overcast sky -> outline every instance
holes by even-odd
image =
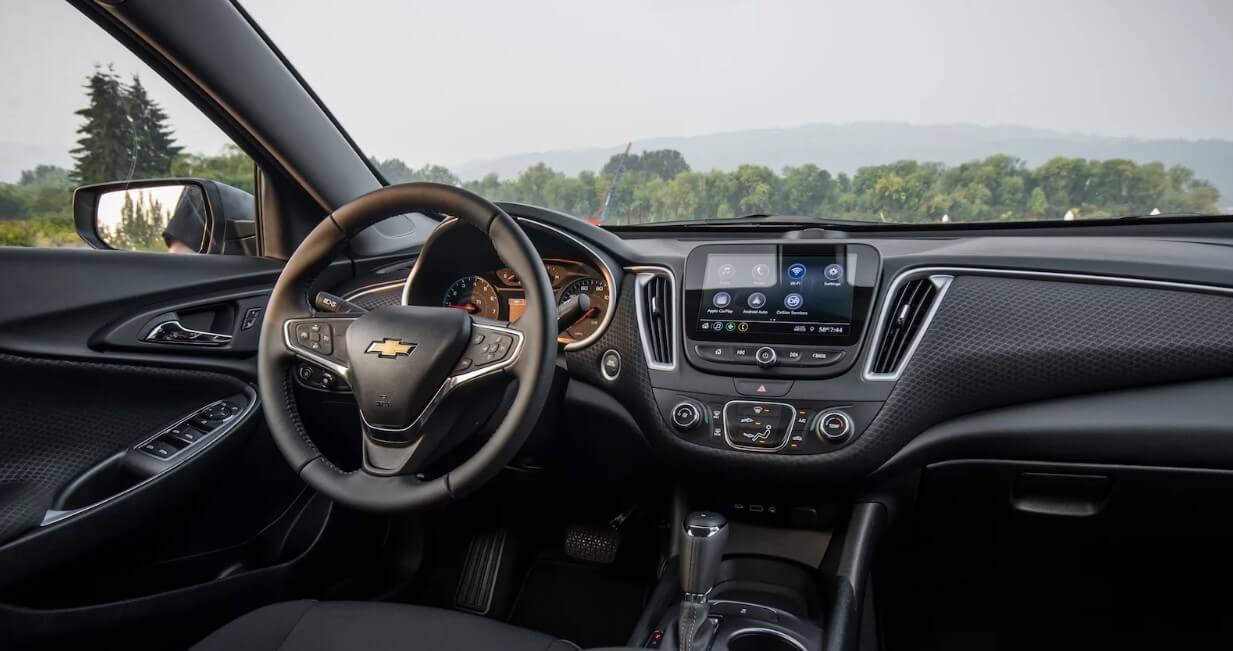
[[[822,122],[890,121],[914,123],[1011,124],[1113,136],[1233,139],[1233,0],[1046,0],[1003,2],[892,0],[861,2],[738,0],[497,0],[478,2],[463,0],[246,0],[244,4],[368,153],[408,161],[453,164],[514,153],[622,143],[626,140]],[[0,102],[0,149],[63,150],[74,142],[84,79],[94,64],[113,64],[124,74],[142,71],[142,64],[66,3],[49,0],[0,0],[0,61],[5,72]],[[172,117],[178,138],[191,151],[215,152],[225,138],[151,72],[144,78]]]

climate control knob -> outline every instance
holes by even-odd
[[[824,442],[839,443],[847,439],[851,434],[854,428],[851,418],[844,412],[836,410],[830,410],[822,413],[814,422],[814,431]]]
[[[702,409],[692,401],[684,400],[674,405],[671,416],[673,426],[680,432],[688,432],[700,424],[702,420]]]

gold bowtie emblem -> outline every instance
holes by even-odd
[[[398,339],[386,338],[385,339],[371,342],[365,352],[369,354],[376,354],[381,358],[396,358],[401,355],[408,355],[415,349],[415,344],[405,343]]]

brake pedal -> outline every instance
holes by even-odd
[[[455,608],[482,615],[488,614],[492,606],[494,594],[505,554],[508,538],[507,529],[498,529],[475,535],[470,541],[455,596]]]

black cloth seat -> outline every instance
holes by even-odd
[[[486,618],[447,610],[391,603],[302,600],[272,604],[244,615],[224,626],[194,646],[192,651],[462,651],[577,651],[579,647],[569,642]]]

